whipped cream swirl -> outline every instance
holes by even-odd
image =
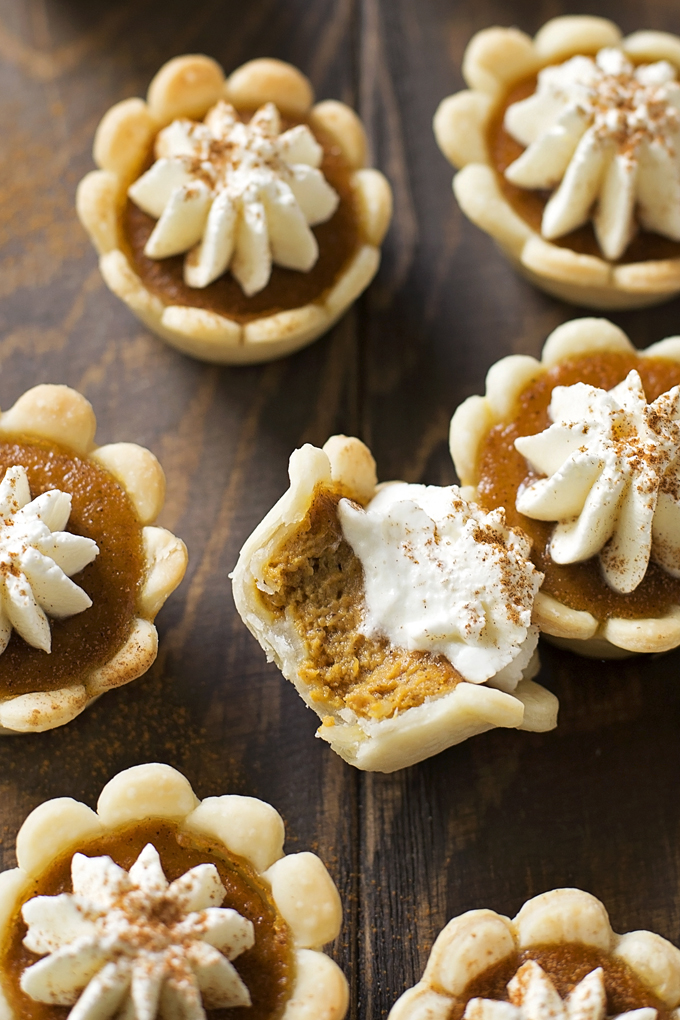
[[[183,277],[188,286],[202,289],[230,269],[248,297],[263,289],[270,279],[272,263],[299,271],[309,271],[318,260],[318,244],[310,227],[331,219],[340,199],[319,168],[324,150],[304,123],[281,133],[280,113],[272,102],[260,108],[247,124],[240,120],[234,108],[222,100],[206,114],[204,122],[176,120],[158,134],[155,148],[156,162],[127,190],[130,197],[145,212],[158,220],[146,244],[145,255],[156,260],[186,252]]]
[[[539,434],[515,439],[515,447],[543,478],[520,490],[516,502],[517,509],[530,518],[558,522],[551,539],[550,552],[553,561],[563,564],[584,561],[598,554],[605,580],[616,592],[629,593],[639,585],[645,575],[650,558],[674,576],[680,577],[680,387],[673,388],[648,405],[638,371],[632,370],[624,381],[609,391],[582,383],[554,388],[548,411],[553,424]]]
[[[674,66],[665,61],[635,66],[617,48],[602,49],[595,59],[579,55],[558,66],[547,67],[539,73],[536,93],[508,107],[504,125],[513,138],[528,148],[505,170],[506,179],[523,188],[555,190],[544,210],[541,231],[547,240],[561,237],[592,219],[597,240],[606,258],[614,260],[622,255],[639,226],[680,242],[680,88]]]
[[[572,990],[566,999],[562,999],[551,979],[536,961],[529,960],[520,967],[507,986],[509,1001],[479,998],[469,999],[462,1020],[604,1020],[607,1015],[607,999],[603,970],[600,966],[587,974]],[[618,1014],[619,1020],[656,1020],[657,1010],[652,1007],[643,1007]]]
[[[529,559],[530,542],[522,532],[508,528],[502,508],[488,513],[463,499],[458,488],[394,483],[384,486],[365,509],[347,500],[340,500],[338,511],[343,533],[363,567],[366,609],[363,629],[368,636],[386,636],[394,646],[445,656],[464,679],[477,683],[486,682],[507,691],[515,689],[535,649],[539,632],[531,623],[533,601],[543,578]]]
[[[128,872],[106,856],[89,858],[77,852],[72,859],[72,893],[34,897],[23,904],[22,916],[29,929],[23,943],[33,954],[49,954],[23,971],[20,981],[22,990],[35,1001],[70,1007],[69,1020],[108,1020],[114,1016],[150,1020],[156,1017],[206,1020],[205,1008],[227,1008],[251,1005],[250,993],[230,961],[254,945],[254,925],[234,910],[220,906],[227,894],[214,864],[199,864],[168,885],[156,849],[148,843]]]
[[[81,612],[93,605],[90,596],[69,578],[95,559],[99,551],[95,542],[91,539],[64,531],[71,512],[71,495],[56,489],[50,490],[31,500],[27,471],[21,466],[13,466],[7,470],[0,485],[0,653],[6,649],[13,629],[29,644],[46,652],[51,652],[51,631],[48,617],[64,618]]]

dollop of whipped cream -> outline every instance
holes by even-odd
[[[548,411],[553,424],[539,434],[515,439],[515,447],[536,471],[546,476],[520,490],[516,502],[517,509],[530,518],[558,522],[551,539],[550,554],[555,563],[580,562],[598,554],[605,580],[616,592],[633,592],[645,575],[650,558],[674,576],[680,578],[680,387],[673,388],[648,405],[639,373],[634,370],[610,392],[582,383],[554,388]]]
[[[148,843],[128,872],[106,856],[89,858],[77,852],[72,859],[72,893],[31,898],[21,909],[28,930],[23,943],[33,954],[49,954],[23,971],[20,981],[22,990],[35,1001],[70,1007],[69,1020],[107,1020],[115,1016],[151,1020],[156,1017],[206,1020],[205,1008],[228,1008],[252,1004],[249,991],[230,961],[254,945],[254,925],[234,910],[220,907],[227,893],[213,864],[198,864],[169,885],[155,847]]]
[[[531,623],[533,601],[543,579],[529,558],[530,542],[524,534],[507,527],[503,508],[486,513],[482,508],[463,499],[458,488],[392,482],[381,489],[365,509],[344,498],[337,506],[343,534],[363,566],[366,609],[363,630],[369,636],[385,636],[395,646],[445,656],[465,679],[477,684],[487,681],[503,690],[514,690],[535,649],[539,632]]]
[[[607,1015],[607,1001],[603,970],[600,966],[587,974],[572,990],[563,1001],[551,979],[536,961],[529,960],[520,967],[507,986],[509,1001],[479,998],[469,999],[462,1020],[604,1020]],[[644,1007],[617,1014],[618,1018],[629,1020],[656,1020],[657,1010],[652,1007]]]
[[[535,94],[508,107],[504,121],[507,131],[527,149],[505,170],[506,179],[523,188],[555,190],[544,209],[541,231],[545,239],[559,238],[592,219],[598,243],[607,259],[620,258],[639,226],[680,242],[680,88],[673,65],[665,61],[634,66],[619,49],[605,48],[594,59],[579,55],[558,66],[545,67],[539,74]]]
[[[318,260],[318,244],[310,227],[328,220],[336,210],[340,198],[319,169],[324,150],[304,123],[282,132],[279,112],[272,102],[261,107],[247,124],[241,121],[232,106],[221,100],[207,113],[204,122],[177,119],[159,133],[155,146],[156,161],[128,190],[129,197],[145,212],[158,220],[145,246],[145,255],[156,260],[186,252],[183,275],[187,285],[202,289],[229,269],[249,297],[264,288],[270,279],[272,263],[299,271],[309,271]]]
[[[90,596],[69,578],[95,559],[99,551],[95,542],[91,539],[64,531],[71,512],[71,495],[56,489],[48,490],[32,500],[26,469],[21,466],[12,466],[6,472],[0,486],[0,653],[6,649],[13,627],[28,644],[47,652],[51,652],[51,631],[48,617],[65,618],[83,611],[93,605]]]

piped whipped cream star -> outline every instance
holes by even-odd
[[[673,388],[648,405],[638,371],[631,371],[624,381],[609,391],[581,383],[554,388],[548,413],[553,423],[540,434],[515,439],[515,446],[535,470],[547,476],[521,489],[515,502],[518,510],[530,518],[558,522],[551,539],[550,552],[553,561],[564,564],[582,561],[598,555],[605,579],[613,589],[624,594],[635,590],[645,575],[650,558],[674,576],[680,576],[680,387]]]
[[[128,872],[105,856],[90,858],[76,852],[72,860],[72,893],[34,897],[26,902],[21,911],[28,930],[23,943],[32,953],[49,955],[25,969],[21,976],[21,989],[35,1001],[70,1007],[69,1020],[107,1020],[114,1017],[152,1020],[156,1017],[206,1020],[205,1008],[230,1008],[252,1004],[249,991],[230,961],[254,945],[254,925],[234,910],[220,906],[227,894],[214,864],[198,864],[169,885],[155,847],[148,843]]]
[[[602,49],[595,59],[579,55],[558,66],[547,67],[539,73],[536,93],[508,107],[504,126],[515,139],[528,148],[505,170],[506,179],[523,188],[555,190],[544,210],[541,231],[548,240],[561,237],[592,219],[599,245],[608,259],[621,257],[640,224],[644,228],[680,242],[680,88],[674,67],[666,61],[633,66],[619,49]]]
[[[607,1004],[603,970],[598,967],[588,974],[574,987],[565,1000],[561,998],[552,981],[537,962],[529,960],[522,965],[507,986],[510,1001],[476,998],[469,1000],[463,1016],[465,1020],[604,1020],[607,1015]],[[656,1020],[657,1010],[651,1007],[644,1007],[617,1014],[618,1020]]]
[[[6,472],[0,486],[0,653],[6,649],[13,627],[27,643],[46,652],[51,651],[51,631],[48,617],[63,618],[79,613],[93,605],[90,596],[69,578],[95,559],[99,551],[94,540],[63,531],[71,513],[71,495],[56,489],[48,490],[32,500],[26,470],[21,466],[12,466]]]
[[[190,287],[203,288],[230,269],[248,297],[263,289],[270,279],[272,263],[299,271],[309,271],[318,260],[318,244],[310,227],[329,220],[337,208],[339,197],[319,169],[324,151],[306,125],[300,124],[282,133],[279,111],[272,102],[261,107],[247,124],[241,120],[233,107],[222,100],[206,114],[204,122],[176,120],[158,134],[155,150],[156,162],[127,190],[130,197],[145,212],[158,220],[146,244],[145,255],[156,260],[188,251],[184,264],[184,280]]]

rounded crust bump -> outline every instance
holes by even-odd
[[[67,796],[46,801],[34,809],[23,822],[16,839],[16,853],[19,867],[31,876],[37,876],[50,864],[53,859],[82,841],[93,839],[102,834],[103,828],[100,818],[84,804]]]
[[[255,109],[270,101],[275,103],[282,113],[295,117],[304,117],[310,109],[314,100],[314,93],[309,79],[293,65],[277,59],[269,58],[259,58],[245,63],[235,70],[227,79],[224,86],[224,97],[238,109]]]
[[[285,834],[283,821],[277,810],[267,803],[255,798],[235,795],[205,798],[184,820],[182,828],[218,839],[233,853],[249,860],[260,873],[265,871],[283,856],[283,845]]]
[[[605,952],[610,951],[614,937],[607,912],[600,900],[588,893],[578,889],[566,888],[548,891],[535,897],[525,903],[513,921],[519,948],[523,949],[533,945],[575,942],[595,947]]]
[[[494,106],[491,96],[484,93],[470,90],[465,90],[441,100],[433,119],[433,128],[439,148],[453,166],[457,168],[462,168],[469,164],[489,162],[489,158],[485,134],[490,115]]]
[[[540,628],[546,634],[560,638],[568,638],[578,640],[588,640],[594,636],[599,626],[598,621],[593,615],[588,612],[571,609],[546,593],[539,591],[534,602],[534,607],[532,619]]]
[[[88,454],[92,450],[96,426],[96,419],[92,406],[88,400],[75,390],[65,385],[41,384],[30,389],[20,396],[13,406],[0,415],[0,440],[16,434],[31,436],[64,446],[81,456]]]
[[[641,930],[628,933],[618,938],[613,955],[622,959],[655,993],[668,1008],[675,1009],[680,1003],[680,950],[667,940],[657,934],[647,931]]]
[[[644,30],[633,33],[622,40],[621,47],[626,54],[636,61],[645,61],[654,62],[662,60],[666,60],[680,69],[680,38],[670,33],[650,30]]]
[[[359,296],[367,287],[377,272],[380,261],[380,250],[372,245],[364,244],[358,250],[346,266],[339,278],[326,296],[324,303],[333,318],[339,317]]]
[[[198,801],[188,780],[179,772],[170,766],[159,763],[150,763],[132,767],[117,774],[104,787],[98,799],[97,812],[105,828],[112,829],[129,823],[156,817],[183,820],[196,808]]]
[[[7,732],[14,733],[43,732],[66,724],[79,715],[91,703],[86,687],[79,683],[73,685],[47,692],[33,692],[7,699],[0,703],[0,734]]]
[[[111,172],[124,181],[129,180],[139,172],[148,154],[152,139],[159,126],[152,112],[141,98],[131,98],[119,102],[109,109],[100,122],[96,130],[93,148],[93,159],[100,168]]]
[[[612,21],[601,17],[585,15],[568,15],[553,18],[544,24],[534,38],[534,45],[537,53],[543,63],[558,61],[579,53],[589,54],[597,52],[600,48],[621,45],[621,31]]]
[[[337,937],[342,926],[342,906],[336,886],[322,861],[314,853],[303,852],[284,856],[272,865],[262,876],[271,884],[273,898],[279,911],[289,926],[296,946],[311,949],[319,948]]]
[[[559,708],[559,701],[554,694],[535,682],[526,675],[531,671],[527,668],[524,678],[518,684],[512,695],[522,703],[524,710],[522,724],[517,728],[524,731],[535,732],[548,732],[556,727]]]
[[[299,949],[295,954],[295,966],[296,976],[291,998],[287,1001],[281,1020],[341,1020],[346,1014],[349,1003],[349,990],[346,978],[335,962],[322,953],[307,949]]]
[[[636,351],[626,334],[618,327],[607,319],[588,317],[571,320],[558,326],[546,339],[541,356],[541,362],[545,367],[550,368],[569,359],[591,354],[609,353],[630,354]]]
[[[680,605],[663,617],[646,619],[609,618],[603,626],[602,636],[613,645],[631,653],[658,653],[668,651],[680,645]]]
[[[162,325],[166,328],[205,346],[211,351],[223,347],[237,346],[243,339],[243,329],[240,324],[226,317],[204,309],[170,305],[164,308],[161,318]]]
[[[356,170],[352,176],[351,183],[355,197],[359,222],[364,239],[370,244],[379,248],[390,225],[393,209],[393,197],[391,187],[387,179],[380,171],[370,168]]]
[[[449,996],[445,996],[435,991],[423,982],[420,982],[401,995],[388,1014],[388,1020],[450,1020],[452,1002]]]
[[[649,298],[650,302],[664,300],[680,290],[680,258],[656,260],[618,265],[613,268],[612,278],[616,288],[624,297],[627,293],[633,301],[641,295]]]
[[[329,134],[340,150],[351,169],[360,169],[366,165],[367,141],[364,127],[359,117],[353,109],[340,101],[329,99],[316,104],[311,109],[309,118],[311,126]]]
[[[343,435],[334,435],[327,440],[322,449],[329,459],[332,481],[341,485],[359,502],[363,504],[368,503],[375,493],[377,482],[377,474],[376,463],[370,450],[360,439]]]
[[[471,40],[465,51],[462,68],[462,73],[466,82],[471,88],[487,94],[492,97],[496,97],[504,87],[534,71],[538,65],[538,57],[532,40],[529,36],[515,28],[492,27],[478,32]]]
[[[451,920],[439,934],[433,946],[423,977],[423,982],[436,989],[455,997],[461,996],[468,984],[489,967],[502,960],[515,951],[515,938],[509,920],[491,910],[481,909],[469,911]]]
[[[30,887],[32,878],[23,869],[18,867],[0,873],[0,932],[4,929],[10,922],[16,910],[19,900]],[[0,987],[0,1016],[5,1020],[11,1016],[11,1012],[4,1017],[2,1011],[2,991]]]
[[[453,180],[453,190],[462,210],[469,219],[493,238],[513,257],[519,258],[532,235],[531,228],[511,207],[501,193],[494,171],[490,166],[475,163],[468,165],[458,172]]]
[[[147,94],[147,100],[150,111],[161,126],[178,117],[202,118],[210,107],[216,103],[222,96],[225,81],[224,72],[220,65],[210,57],[200,54],[188,54],[173,58],[162,66],[151,81]]]
[[[184,542],[166,529],[146,526],[142,533],[146,565],[144,582],[138,597],[139,612],[148,620],[153,620],[171,593],[176,589],[183,579],[188,563],[188,552]]]
[[[89,173],[79,182],[76,194],[76,210],[80,221],[87,232],[99,255],[105,254],[118,246],[118,222],[117,211],[121,188],[121,183],[118,175],[108,170],[96,170]]]
[[[155,660],[158,649],[158,636],[155,626],[146,619],[136,618],[132,621],[131,630],[124,644],[110,660],[90,673],[86,680],[87,693],[90,699],[108,691],[125,685],[147,672]]]
[[[451,420],[449,432],[449,447],[456,471],[463,486],[475,486],[478,480],[478,456],[480,444],[494,423],[493,417],[489,403],[485,397],[474,395],[467,398],[455,411]]]
[[[576,287],[585,287],[606,288],[612,281],[612,266],[597,256],[579,254],[568,248],[564,248],[545,240],[537,234],[532,232],[531,236],[527,239],[520,256],[521,265],[539,276]]]
[[[680,362],[680,336],[673,336],[666,338],[651,345],[646,349],[637,351],[638,356],[645,358],[660,358]]]
[[[90,454],[90,458],[107,471],[117,480],[131,500],[141,524],[150,524],[155,520],[162,509],[165,497],[165,475],[159,462],[153,453],[144,447],[132,443],[122,442],[99,447]]]
[[[328,329],[331,321],[328,311],[319,304],[311,304],[283,311],[273,315],[253,320],[243,327],[243,339],[246,344],[282,344],[295,343],[304,344],[315,338]]]
[[[486,398],[495,421],[499,421],[513,414],[519,395],[526,388],[546,370],[537,359],[526,355],[510,355],[493,364],[486,375]]]

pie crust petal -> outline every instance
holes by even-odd
[[[93,157],[99,167],[114,174],[118,178],[129,180],[140,170],[148,151],[154,132],[158,129],[158,124],[144,101],[138,98],[131,98],[120,102],[110,109],[100,123],[96,131],[93,149]]]
[[[379,172],[370,168],[356,170],[352,177],[352,183],[357,201],[359,218],[367,241],[376,247],[381,245],[390,223],[393,209],[392,191],[383,175]]]
[[[295,955],[296,969],[296,981],[291,998],[287,1003],[281,1020],[340,1020],[345,1016],[349,1003],[349,991],[346,979],[337,964],[322,953],[304,948],[298,950]]]
[[[621,45],[624,52],[636,61],[652,62],[666,60],[674,64],[680,64],[680,41],[677,36],[670,33],[650,30],[642,30],[631,34],[623,39]]]
[[[119,189],[118,175],[110,171],[102,169],[89,172],[79,183],[76,194],[76,206],[79,217],[85,225],[99,256],[117,248],[118,240],[118,226],[115,212]]]
[[[159,461],[148,449],[132,443],[116,443],[99,447],[91,455],[91,459],[103,467],[118,480],[132,502],[141,523],[146,526],[156,519],[163,506],[165,498],[165,476]]]
[[[402,994],[390,1011],[389,1020],[449,1020],[451,1009],[451,999],[441,994],[421,982]]]
[[[343,273],[326,296],[324,304],[334,321],[350,306],[369,284],[377,272],[380,261],[380,250],[373,245],[365,244],[359,248],[346,267]]]
[[[27,391],[6,411],[0,417],[0,440],[12,435],[27,435],[68,447],[81,456],[86,455],[92,450],[96,424],[94,412],[89,401],[76,391],[64,385],[42,384]]]
[[[173,819],[183,819],[193,811],[199,803],[188,781],[182,774],[168,765],[157,763],[152,763],[132,767],[118,774],[109,781],[102,790],[97,803],[97,814],[106,828],[114,828],[151,817],[159,817]]]
[[[442,100],[434,116],[433,127],[437,143],[444,154],[453,165],[463,167],[470,163],[483,164],[488,160],[487,146],[485,132],[493,107],[493,99],[481,91],[464,90]]]
[[[633,619],[611,618],[604,626],[602,636],[613,645],[632,653],[659,653],[671,650],[680,644],[680,607],[676,607],[664,617],[647,619]]]
[[[680,950],[665,939],[655,933],[643,930],[631,932],[619,937],[613,952],[615,956],[622,958],[649,985],[654,988],[659,998],[672,1009],[680,1002]]]
[[[43,732],[66,724],[81,713],[90,701],[86,687],[82,683],[52,691],[28,693],[0,701],[0,735],[11,733]]]
[[[207,310],[185,306],[168,305],[164,308],[160,320],[163,327],[171,333],[185,339],[182,348],[188,353],[210,360],[215,352],[219,352],[226,344],[236,348],[243,338],[243,328],[233,320]]]
[[[158,635],[155,626],[146,619],[137,618],[133,621],[131,631],[126,641],[113,658],[90,674],[87,679],[86,686],[87,696],[91,699],[117,687],[122,686],[136,679],[147,671],[156,659],[158,648]],[[154,605],[160,601],[160,594],[158,588]]]
[[[335,939],[340,932],[342,921],[342,907],[338,891],[325,866],[317,856],[308,852],[286,855],[273,864],[263,875],[271,884],[273,896],[282,915],[291,929],[296,946],[309,949],[316,949]]]
[[[462,68],[463,77],[472,89],[485,93],[492,97],[496,97],[505,85],[530,74],[537,67],[538,61],[531,37],[515,28],[492,27],[478,32],[469,43],[464,56]]]
[[[190,118],[201,117],[222,97],[225,85],[224,73],[219,64],[208,56],[191,54],[173,58],[161,67],[150,83],[147,94],[147,102],[151,117],[160,125],[169,123],[176,118],[186,117]],[[148,149],[149,136],[145,153]]]
[[[461,995],[470,981],[485,969],[512,953],[516,946],[509,920],[490,910],[481,909],[467,912],[449,922],[436,939],[427,964],[423,980],[454,996]]]
[[[275,103],[283,113],[293,117],[303,117],[310,109],[314,100],[314,94],[311,84],[304,74],[291,64],[272,58],[258,58],[241,65],[227,78],[224,89],[224,96],[235,108],[256,109],[270,101]]]
[[[610,950],[613,936],[607,913],[602,903],[592,895],[577,889],[557,889],[539,895],[524,904],[514,921],[519,947],[524,948],[534,945],[576,942],[596,947],[606,952]]]
[[[184,826],[188,831],[194,831],[217,838],[233,853],[249,859],[259,872],[263,873],[282,857],[285,834],[283,820],[277,811],[270,805],[255,798],[232,795],[205,798],[185,819]]]
[[[153,619],[165,602],[169,594],[176,588],[183,578],[188,561],[188,556],[185,543],[166,529],[148,526],[143,529],[143,540],[146,559],[146,575],[142,589],[139,595],[139,606],[141,611]]]
[[[312,125],[320,128],[331,136],[339,147],[350,167],[358,169],[366,165],[367,141],[365,131],[362,123],[355,111],[345,104],[336,100],[324,100],[314,105],[310,112],[310,121]]]
[[[576,52],[595,53],[601,48],[620,45],[621,39],[621,32],[615,24],[607,19],[595,16],[583,15],[568,15],[553,18],[544,24],[534,38],[534,45],[541,58],[547,62],[556,62],[566,58]]]
[[[85,805],[68,797],[62,797],[45,802],[33,810],[27,817],[17,835],[16,850],[18,865],[22,871],[32,876],[39,874],[53,857],[69,849],[79,841],[92,839],[102,833],[102,824],[98,815]]]

